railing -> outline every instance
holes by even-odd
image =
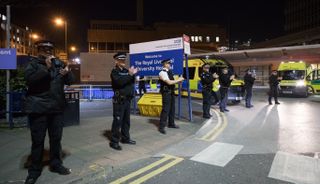
[[[114,94],[112,90],[111,85],[72,85],[67,88],[68,90],[71,89],[77,91],[79,91],[79,95],[80,99],[86,99],[89,101],[91,101],[97,99],[110,99],[112,98]]]

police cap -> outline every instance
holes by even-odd
[[[34,44],[38,47],[37,48],[45,47],[52,48],[53,50],[54,46],[54,43],[50,41],[46,40],[42,40],[37,42]]]
[[[161,64],[169,63],[170,65],[172,63],[171,59],[165,59],[161,61]]]
[[[127,56],[128,55],[124,52],[120,52],[116,53],[113,57],[114,59],[119,60],[126,60]]]

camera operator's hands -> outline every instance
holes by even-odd
[[[52,67],[52,61],[51,60],[56,57],[52,56],[47,56],[45,60],[45,64],[46,63],[48,69]]]
[[[129,69],[129,75],[131,75],[131,76],[137,73],[138,71],[138,69],[136,68],[133,67],[135,66],[131,66]]]
[[[68,66],[68,64],[65,68],[61,69],[60,69],[59,73],[63,76],[67,74],[70,70]]]

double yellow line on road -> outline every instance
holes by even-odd
[[[212,109],[213,111],[216,115],[218,119],[218,122],[216,126],[211,130],[200,138],[198,139],[208,141],[212,141],[227,127],[228,123],[226,116],[222,113],[217,111],[217,110]]]
[[[165,162],[171,160],[170,162],[149,173],[145,175],[144,175],[137,179],[129,183],[132,184],[138,184],[142,183],[159,174],[170,168],[175,165],[183,161],[183,158],[173,156],[169,155],[163,155],[165,156],[161,159],[136,171],[131,173],[128,175],[116,180],[111,182],[110,184],[120,184],[125,182],[146,172],[158,166],[159,166]]]

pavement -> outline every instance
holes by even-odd
[[[49,171],[47,163],[48,159],[48,135],[46,138],[44,158],[44,168],[42,174],[36,183],[55,184],[63,184],[92,183],[99,178],[103,178],[118,167],[125,165],[144,158],[148,158],[166,148],[183,140],[197,131],[205,120],[200,117],[202,116],[201,105],[193,105],[193,122],[188,121],[188,114],[182,114],[182,120],[176,120],[176,124],[180,125],[180,129],[167,129],[167,134],[163,135],[158,132],[157,128],[159,121],[159,117],[148,117],[137,115],[131,115],[131,138],[137,142],[137,145],[122,145],[123,151],[112,150],[109,146],[110,131],[112,122],[112,106],[110,100],[103,100],[91,102],[82,101],[80,104],[80,112],[81,116],[79,125],[69,126],[64,128],[62,144],[63,160],[65,166],[72,169],[72,174],[65,176],[60,176]],[[0,184],[15,183],[23,183],[27,175],[27,167],[30,163],[31,138],[29,129],[24,127],[9,129],[2,126],[0,129]],[[182,109],[187,107],[185,98],[182,103]],[[187,113],[187,109],[181,111]]]

